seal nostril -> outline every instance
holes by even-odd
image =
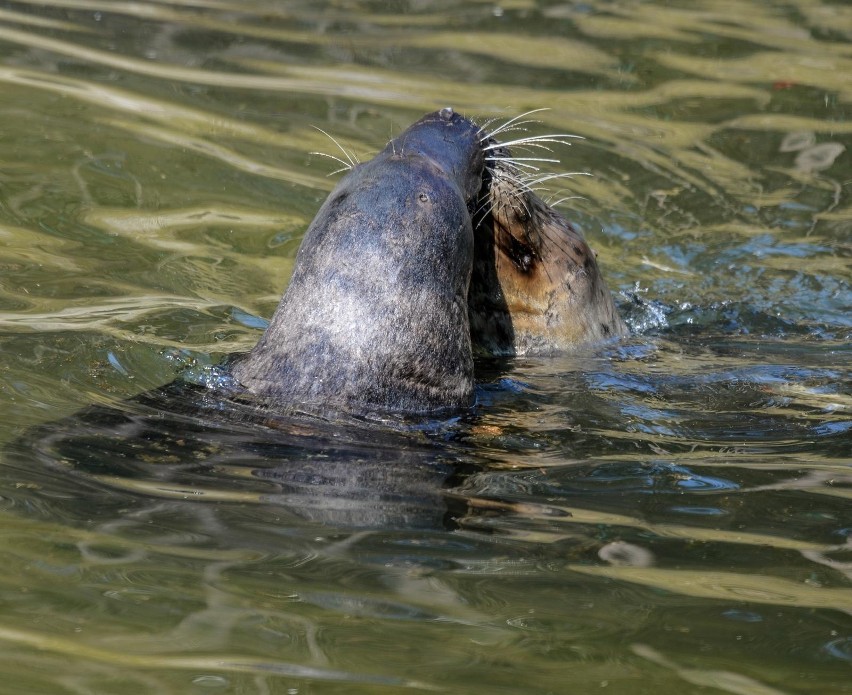
[[[419,195],[419,201],[425,203],[429,201],[429,197],[427,193],[421,192]]]
[[[449,120],[453,117],[454,113],[453,109],[450,107],[445,107],[440,110],[439,114],[441,118],[445,120]]]

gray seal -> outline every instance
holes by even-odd
[[[388,144],[375,158],[350,170],[326,200],[307,231],[297,254],[292,278],[268,328],[254,349],[233,364],[232,375],[248,392],[277,404],[296,404],[306,407],[422,412],[469,407],[474,402],[474,376],[467,302],[473,258],[473,234],[470,207],[475,204],[482,182],[484,159],[478,127],[448,108],[425,116]]]

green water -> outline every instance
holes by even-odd
[[[852,6],[824,1],[585,2],[133,2],[0,2],[0,440],[0,693],[448,693],[803,694],[852,692],[852,380],[850,374],[852,243]],[[555,171],[587,172],[549,191],[589,238],[634,335],[624,342],[569,357],[479,363],[478,410],[417,440],[334,443],[296,435],[261,440],[250,454],[239,444],[245,434],[191,422],[158,449],[137,431],[117,432],[109,448],[38,456],[17,437],[92,404],[119,409],[124,399],[169,382],[182,371],[252,347],[286,284],[301,234],[335,181],[334,145],[319,127],[364,159],[424,113],[447,105],[484,122],[543,107],[532,133],[575,133],[586,139],[556,151]],[[376,495],[383,484],[400,495]]]

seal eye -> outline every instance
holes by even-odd
[[[425,203],[429,201],[429,195],[424,192],[419,193],[419,198],[420,202]]]

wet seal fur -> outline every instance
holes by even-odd
[[[467,300],[473,257],[473,232],[470,210],[481,187],[484,158],[478,127],[448,108],[424,117],[391,142],[372,160],[353,168],[331,193],[308,229],[297,254],[293,276],[269,326],[256,347],[233,365],[233,377],[250,392],[271,402],[416,412],[469,407],[475,398]]]
[[[494,355],[549,353],[626,333],[590,249],[571,225],[539,198],[518,174],[518,164],[507,149],[471,121],[445,108],[416,122],[368,162],[353,167],[330,194],[307,231],[298,252],[292,279],[267,329],[253,351],[232,362],[232,377],[249,393],[276,406],[421,413],[470,407],[474,401],[473,351]]]

